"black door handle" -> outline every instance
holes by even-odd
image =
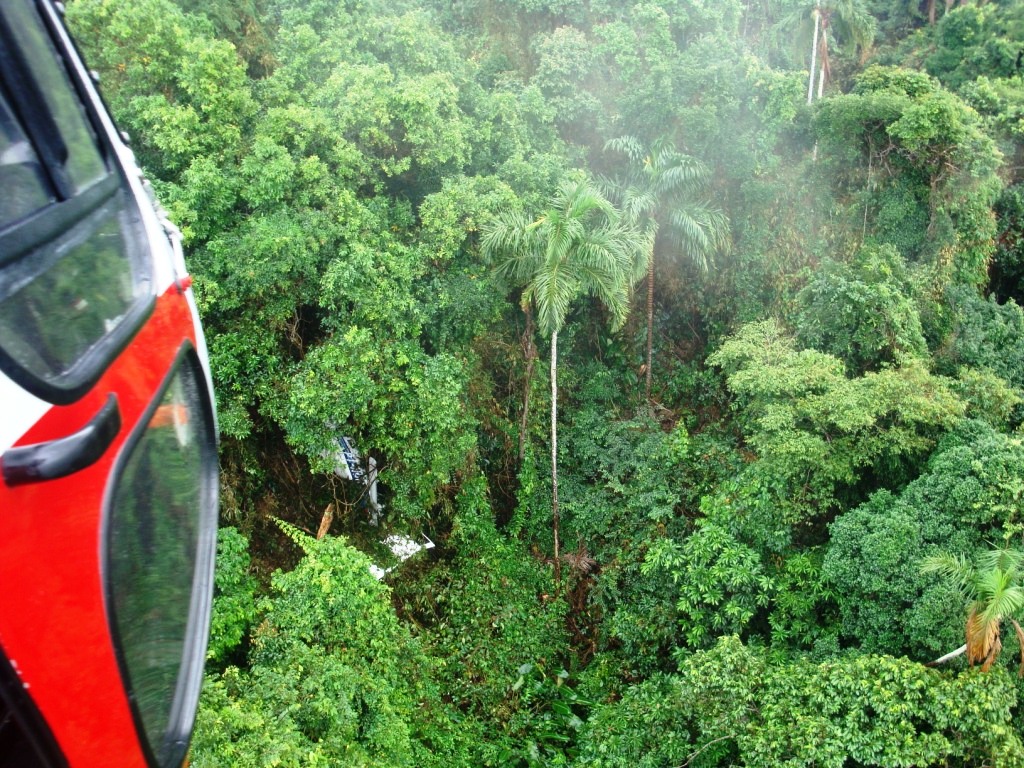
[[[64,477],[89,466],[97,461],[111,444],[120,430],[121,418],[116,394],[111,393],[100,411],[79,431],[66,437],[51,441],[8,449],[0,458],[4,482],[9,486],[31,483]]]

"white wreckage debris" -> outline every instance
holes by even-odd
[[[334,439],[335,449],[331,452],[324,452],[324,457],[334,459],[334,472],[338,477],[364,485],[366,489],[366,504],[370,511],[370,525],[379,526],[384,506],[378,502],[377,487],[378,470],[375,459],[368,456],[366,469],[362,466],[360,453],[349,436],[340,436]],[[406,535],[392,534],[382,541],[398,559],[399,565],[418,553],[435,547],[435,543],[423,534],[423,542],[418,542]],[[384,576],[393,571],[398,565],[386,569],[372,563],[368,569],[377,580],[382,580]]]
[[[424,543],[420,543],[405,535],[394,534],[387,537],[383,542],[399,560],[400,564],[422,551],[434,548],[436,544],[423,534]],[[398,565],[384,569],[372,563],[368,568],[377,580],[382,580],[385,575],[393,571]]]
[[[346,436],[342,436],[335,439],[336,449],[332,452],[322,454],[327,458],[331,458],[335,461],[334,474],[343,479],[353,481],[366,486],[366,502],[370,512],[370,525],[379,526],[383,505],[378,502],[377,484],[378,473],[376,462],[373,457],[369,457],[367,461],[368,469],[364,469],[361,463],[361,457],[351,438]]]

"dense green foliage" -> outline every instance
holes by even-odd
[[[976,672],[952,676],[932,671],[906,659],[865,654],[844,656],[818,663],[800,659],[782,663],[740,643],[736,637],[724,637],[711,649],[688,658],[673,677],[654,677],[632,688],[621,701],[597,708],[583,740],[581,764],[596,766],[643,766],[736,764],[764,766],[841,766],[849,764],[898,766],[969,763],[1020,765],[1022,744],[1010,721],[1012,704],[1017,700],[1012,680],[1006,673],[985,677]]]
[[[158,194],[183,232],[209,339],[222,439],[223,529],[206,687],[191,751],[195,766],[1024,766],[1024,687],[1012,676],[1023,636],[1024,434],[1024,11],[1019,3],[855,0],[398,0],[69,0],[67,16]],[[365,486],[334,475],[336,442],[344,434],[377,463],[382,520],[374,527]],[[400,565],[382,541],[389,535],[428,536],[437,546]],[[967,652],[927,667],[968,640]],[[380,583],[370,564],[391,569]]]

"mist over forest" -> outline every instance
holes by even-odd
[[[732,766],[1024,766],[1024,441],[1024,30],[1024,3],[992,0],[69,0],[66,18],[160,200],[182,232],[206,333],[218,400],[222,493],[217,588],[205,686],[190,756],[194,766],[575,766],[657,768]],[[394,542],[424,546],[402,562]]]

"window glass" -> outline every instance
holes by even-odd
[[[189,686],[190,678],[201,675],[204,649],[195,637],[205,637],[206,626],[195,628],[209,586],[202,577],[203,563],[212,563],[212,548],[215,537],[215,462],[211,440],[212,424],[208,421],[194,364],[179,368],[117,476],[107,526],[107,589],[124,670],[147,740],[160,765],[179,764],[183,755],[178,754],[190,727],[196,703],[187,690],[198,696],[198,684]]]
[[[18,32],[18,42],[36,81],[42,92],[42,96],[58,127],[68,152],[64,167],[75,193],[82,192],[108,174],[99,151],[95,136],[84,111],[83,106],[39,17],[27,3],[22,0],[18,2],[4,2],[4,12]]]
[[[18,124],[4,95],[0,92],[0,191],[0,228],[17,221],[53,201],[35,151]]]
[[[130,254],[145,250],[138,241],[136,215],[124,192],[118,192],[98,208],[53,240],[47,241],[26,256],[0,271],[0,350],[18,366],[44,382],[60,387],[62,379],[102,338],[118,329],[135,303],[150,294],[148,271]]]

